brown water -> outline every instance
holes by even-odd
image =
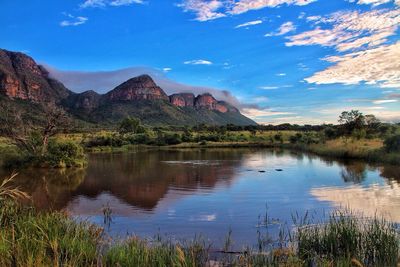
[[[80,219],[86,219],[100,225],[104,225],[103,206],[109,206],[112,211],[112,223],[105,228],[111,235],[124,236],[128,234],[136,234],[142,237],[152,237],[159,233],[178,239],[189,239],[200,233],[217,247],[222,244],[229,229],[231,228],[236,246],[255,243],[260,217],[264,215],[268,204],[268,214],[277,221],[291,223],[291,216],[295,211],[300,214],[310,211],[317,217],[336,207],[349,207],[354,210],[369,215],[379,214],[392,221],[400,222],[400,168],[393,166],[370,166],[362,162],[345,162],[331,161],[315,156],[287,151],[247,149],[193,149],[189,150],[145,150],[126,153],[91,154],[87,170],[39,170],[20,172],[16,182],[32,195],[33,202],[39,209],[50,209],[65,210]],[[270,225],[272,232],[278,230],[279,224]],[[8,173],[2,172],[1,178]]]

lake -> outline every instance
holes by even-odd
[[[32,195],[33,204],[40,209],[51,209],[64,210],[77,218],[91,221],[105,227],[106,231],[113,236],[123,237],[129,234],[135,234],[143,238],[152,237],[159,234],[171,239],[190,239],[200,234],[215,247],[221,247],[230,229],[235,247],[256,243],[258,230],[263,217],[267,211],[273,223],[269,226],[271,232],[276,232],[285,221],[290,228],[292,224],[292,214],[303,214],[307,211],[317,218],[322,217],[334,208],[347,207],[355,211],[370,215],[377,214],[395,222],[400,222],[400,168],[395,166],[372,166],[360,161],[341,162],[303,153],[281,150],[259,149],[195,149],[167,150],[149,149],[120,153],[110,153],[90,154],[88,168],[81,170],[38,170],[21,172],[17,178],[17,183]],[[110,207],[112,222],[104,226],[103,207]],[[1,178],[7,174],[3,172]]]

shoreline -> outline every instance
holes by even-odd
[[[396,153],[388,153],[381,149],[352,150],[345,147],[333,148],[328,147],[323,144],[302,145],[286,143],[280,144],[273,144],[265,142],[208,142],[207,144],[193,143],[184,143],[176,145],[155,146],[153,145],[127,145],[120,147],[112,147],[108,146],[104,147],[96,147],[92,149],[87,149],[86,152],[91,153],[123,152],[131,151],[137,149],[155,149],[159,150],[182,149],[214,149],[223,148],[227,149],[244,148],[255,148],[284,149],[292,151],[302,152],[314,154],[314,155],[339,160],[362,160],[368,163],[383,164],[396,165],[400,164],[400,154]]]

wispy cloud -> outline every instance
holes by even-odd
[[[69,18],[60,22],[60,26],[64,27],[73,26],[78,26],[84,24],[88,21],[88,18],[86,17],[78,16],[76,17],[70,14],[65,13],[63,14]]]
[[[83,2],[80,5],[81,8],[96,8],[110,6],[125,6],[133,4],[142,4],[145,2],[142,0],[87,0]]]
[[[395,99],[383,99],[381,100],[377,100],[373,101],[373,104],[379,105],[381,104],[394,103],[399,101]]]
[[[324,17],[315,17],[312,21],[317,24],[316,28],[287,38],[286,46],[298,46],[311,45],[330,46],[341,52],[363,48],[367,48],[376,47],[386,42],[390,36],[395,35],[400,23],[400,9],[391,10],[383,9],[381,10],[374,10],[365,12],[355,11],[340,11]],[[323,29],[320,25],[324,25]]]
[[[289,21],[284,23],[277,29],[277,31],[266,34],[265,33],[265,37],[275,36],[279,36],[284,35],[288,33],[296,30],[296,26],[293,24],[294,23]]]
[[[202,0],[186,0],[176,6],[183,8],[182,9],[186,12],[192,12],[196,14],[196,20],[201,21],[205,21],[212,20],[226,16],[225,14],[219,11],[220,9],[224,7],[224,2],[217,0],[206,1]]]
[[[266,90],[274,90],[280,88],[277,86],[262,86],[258,88],[261,88],[259,89]]]
[[[184,64],[187,65],[210,65],[214,64],[212,62],[208,60],[199,59],[197,60],[193,60],[185,61]]]
[[[228,0],[184,0],[179,4],[177,6],[182,8],[185,12],[190,12],[194,13],[196,17],[195,19],[199,21],[207,21],[212,20],[230,15],[234,15],[241,14],[247,12],[251,10],[256,10],[268,7],[272,8],[277,7],[284,5],[307,5],[317,0]]]
[[[162,69],[164,73],[165,72],[166,73],[172,71],[172,68],[166,67]]]
[[[299,5],[297,6],[307,5],[311,3],[317,1],[315,0],[240,0],[238,1],[234,1],[231,8],[228,12],[232,14],[241,14],[247,12],[251,10],[256,10],[268,7],[278,7],[286,4],[287,5]]]
[[[264,23],[263,22],[262,20],[253,20],[255,21],[251,21],[241,24],[238,25],[234,28],[239,28],[252,26],[260,24]]]
[[[368,4],[374,6],[376,6],[388,3],[393,2],[397,5],[400,5],[400,1],[398,0],[366,0],[349,0],[349,2],[356,2],[358,4]]]
[[[381,46],[380,47],[338,56],[333,56],[323,59],[334,64],[326,69],[316,73],[312,76],[305,79],[308,83],[323,84],[333,84],[337,83],[342,84],[358,84],[362,82],[369,84],[374,84],[383,88],[400,88],[400,61],[395,59],[400,59],[400,40],[396,44]]]
[[[242,111],[243,114],[253,119],[259,119],[263,117],[276,116],[289,115],[291,115],[296,114],[291,112],[278,111],[268,108],[263,109],[255,108],[243,108]]]

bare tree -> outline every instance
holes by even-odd
[[[14,105],[7,103],[0,103],[0,135],[8,138],[19,148],[26,151],[31,154],[37,154],[41,153],[42,155],[46,153],[49,139],[51,137],[67,127],[70,123],[70,119],[62,108],[58,107],[53,103],[43,104],[41,108],[43,115],[36,120],[26,115]]]

